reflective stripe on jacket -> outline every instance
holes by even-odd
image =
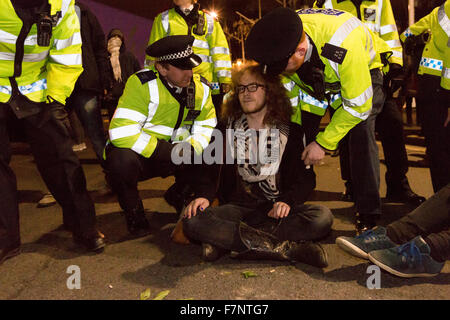
[[[196,35],[192,30],[188,30],[188,26],[183,17],[178,14],[174,7],[158,15],[155,19],[153,23],[149,40],[149,45],[162,38],[171,35],[184,35],[191,34],[195,39],[193,45],[193,49],[194,53],[200,56],[203,62],[192,71],[201,75],[210,82],[213,90],[213,94],[219,93],[219,85],[222,83],[231,83],[231,57],[227,40],[219,22],[214,20],[212,16],[200,10],[199,14],[205,17],[204,35]],[[149,66],[151,61],[150,57],[146,56],[145,66]]]
[[[418,74],[427,74],[441,77],[441,86],[450,91],[450,5],[450,1],[447,1],[439,7],[435,8],[430,14],[424,17],[414,24],[409,27],[401,36],[403,42],[408,36],[415,35],[419,35],[424,32],[429,31],[431,34],[430,38],[423,51],[418,71]]]
[[[34,23],[24,42],[24,56],[21,64],[22,68],[21,73],[15,77],[20,93],[26,96],[31,100],[37,102],[47,101],[47,95],[65,105],[66,98],[71,94],[78,76],[82,73],[81,43],[82,45],[79,22],[74,9],[74,0],[48,0],[51,7],[50,15],[55,15],[60,11],[61,15],[53,29],[49,47],[37,46],[37,27]],[[14,77],[14,67],[16,51],[16,43],[23,24],[21,20],[17,15],[10,0],[0,0],[0,102],[5,103],[11,99],[12,87],[9,77]]]
[[[209,144],[212,132],[217,123],[215,109],[212,103],[210,89],[206,84],[201,81],[199,75],[194,74],[193,79],[195,86],[195,110],[201,111],[195,119],[188,121],[187,117],[189,109],[184,107],[182,120],[177,129],[175,129],[180,109],[180,104],[170,93],[160,79],[157,70],[153,66],[149,69],[154,72],[155,78],[143,84],[137,74],[141,72],[150,72],[147,68],[133,75],[128,79],[123,94],[119,100],[118,105],[110,124],[109,133],[111,144],[121,148],[128,148],[145,157],[149,158],[155,150],[158,139],[177,141],[187,141],[191,143],[197,153],[201,153],[205,147]]]
[[[353,2],[349,0],[326,0],[323,5],[323,8],[342,10],[350,13],[357,17],[373,32],[386,42],[392,50],[393,53],[389,60],[392,63],[403,65],[402,46],[400,41],[398,32],[390,0],[366,0],[361,2],[359,14],[357,8]],[[313,5],[317,8],[317,0]]]
[[[391,51],[386,43],[364,26],[360,20],[348,13],[332,9],[303,9],[297,11],[303,23],[304,30],[314,43],[322,61],[325,65],[324,75],[326,84],[339,84],[340,89],[327,92],[330,96],[330,105],[336,108],[341,103],[343,107],[337,109],[326,129],[318,134],[316,141],[326,149],[333,150],[337,148],[338,143],[347,133],[353,127],[368,117],[371,111],[373,94],[370,70],[384,67],[379,53]],[[301,81],[296,73],[283,80],[284,85],[292,89],[287,91],[292,103],[299,103],[293,106],[295,110],[292,121],[300,123],[300,113],[298,109],[320,115],[324,115],[328,101],[319,101],[306,93],[313,89]],[[321,56],[323,46],[328,43],[346,50],[342,64]]]

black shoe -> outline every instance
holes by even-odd
[[[410,189],[403,189],[401,190],[396,192],[390,191],[386,194],[386,199],[391,202],[397,202],[404,203],[410,205],[414,207],[417,207],[427,200],[426,199],[426,198],[419,195],[415,193]]]
[[[100,253],[104,251],[105,243],[104,239],[104,235],[99,232],[98,231],[97,235],[90,237],[86,237],[75,234],[74,233],[73,238],[74,242],[83,246],[88,250],[96,253]]]
[[[150,232],[150,226],[148,221],[145,216],[144,208],[143,207],[142,202],[139,202],[137,208],[124,212],[129,233],[135,236],[140,237],[148,235]]]
[[[212,245],[207,243],[202,243],[202,259],[209,262],[214,261],[218,259],[226,253],[226,250],[223,249]]]
[[[15,245],[17,246],[11,246],[0,250],[0,265],[2,265],[4,261],[5,261],[10,258],[11,258],[20,254],[20,245]]]
[[[299,262],[311,265],[320,268],[324,268],[328,266],[328,259],[327,254],[323,247],[318,243],[309,241],[305,242],[301,242],[297,243],[295,242],[291,242],[291,247],[286,253],[290,260],[295,262]]]
[[[182,211],[186,203],[185,202],[191,195],[191,190],[189,186],[188,185],[180,186],[180,184],[175,183],[165,192],[164,197],[167,203],[175,208],[177,213],[180,214]]]
[[[376,218],[371,215],[360,215],[358,212],[356,215],[355,227],[356,231],[356,236],[360,235],[366,231],[371,229],[375,227],[376,225]]]

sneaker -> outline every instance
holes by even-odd
[[[400,277],[412,278],[413,277],[430,277],[435,276],[440,273],[445,263],[441,263],[434,260],[430,255],[431,249],[420,235],[405,244],[388,249],[373,251],[369,253],[369,260],[384,270]]]
[[[37,208],[40,208],[52,206],[56,204],[56,200],[55,199],[51,193],[46,193],[39,201],[37,205]]]
[[[336,244],[342,249],[352,255],[365,259],[369,259],[368,257],[368,253],[374,250],[386,249],[391,248],[397,245],[389,239],[386,235],[386,228],[382,227],[376,227],[376,228],[368,230],[355,237],[347,237],[341,236],[336,239]]]

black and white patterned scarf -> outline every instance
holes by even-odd
[[[238,172],[244,182],[250,184],[257,183],[264,195],[269,200],[274,200],[279,197],[280,192],[277,184],[276,177],[286,145],[289,133],[289,125],[285,123],[275,126],[266,126],[265,128],[257,131],[253,129],[249,129],[246,117],[244,114],[239,120],[229,122],[227,129],[233,129],[233,139],[233,159],[235,159],[238,166]]]

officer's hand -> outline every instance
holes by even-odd
[[[200,209],[200,211],[204,211],[210,204],[209,200],[205,198],[197,198],[193,200],[189,203],[189,204],[184,210],[183,214],[183,218],[185,218],[189,219],[197,214],[197,210]]]
[[[50,111],[51,115],[51,119],[56,125],[56,126],[60,132],[64,135],[69,137],[72,136],[72,129],[68,115],[67,110],[66,110],[64,105],[55,100],[53,100],[53,101],[46,104],[46,108]]]
[[[290,211],[290,206],[287,204],[283,202],[275,202],[272,209],[269,211],[268,216],[273,218],[278,219],[287,217]]]
[[[303,151],[301,159],[303,160],[306,166],[310,165],[319,164],[322,159],[324,158],[325,154],[325,152],[323,148],[318,144],[314,141],[313,141],[305,147],[304,151]]]

